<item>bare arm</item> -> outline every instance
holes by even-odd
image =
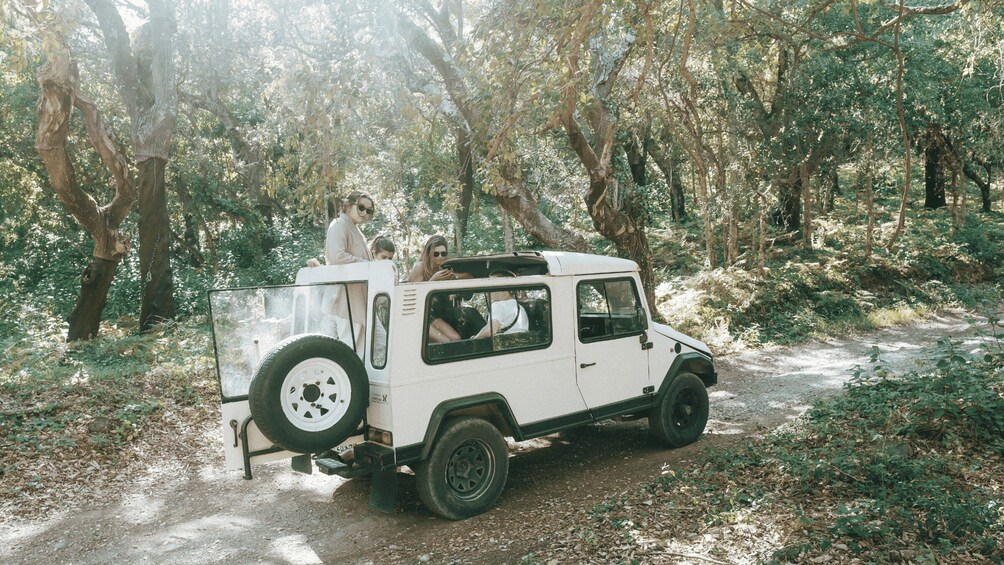
[[[409,274],[408,281],[411,282],[424,282],[424,274],[421,262],[417,262],[414,266]]]

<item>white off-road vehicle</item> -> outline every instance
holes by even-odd
[[[414,471],[418,493],[425,506],[441,516],[457,520],[486,511],[496,503],[508,476],[507,436],[520,441],[620,416],[648,417],[654,439],[670,448],[694,443],[704,431],[709,411],[707,388],[718,381],[708,346],[652,320],[641,291],[637,265],[629,260],[577,253],[525,252],[450,259],[444,266],[471,277],[438,282],[401,283],[395,265],[390,260],[302,269],[291,286],[216,290],[209,293],[221,398],[227,464],[251,478],[251,464],[291,457],[294,470],[350,476],[372,473],[371,504],[385,511],[394,508],[397,469],[405,465]],[[452,325],[462,339],[431,343],[429,327],[436,319]]]

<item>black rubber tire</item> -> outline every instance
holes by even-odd
[[[660,402],[651,412],[649,416],[650,429],[657,442],[668,447],[681,447],[695,442],[702,434],[706,426],[709,414],[709,401],[706,387],[699,377],[691,373],[680,373],[672,382]]]
[[[417,465],[415,469],[417,491],[422,502],[434,513],[452,520],[458,520],[481,514],[494,506],[504,488],[508,473],[508,449],[504,438],[495,426],[481,418],[466,417],[448,420],[440,431],[428,458]]]
[[[364,365],[351,347],[329,336],[318,334],[303,334],[286,339],[273,348],[258,366],[249,388],[249,406],[254,422],[263,435],[280,448],[299,453],[316,453],[336,446],[355,433],[367,407],[369,394],[369,384]]]

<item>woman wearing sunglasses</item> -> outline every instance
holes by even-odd
[[[332,221],[327,231],[325,243],[325,257],[327,265],[339,265],[373,260],[369,246],[359,227],[373,218],[374,206],[372,198],[364,193],[356,191],[349,194],[342,202],[341,214],[336,220]],[[328,311],[336,317],[349,321],[354,338],[356,351],[362,356],[366,322],[366,289],[364,284],[350,284],[348,285],[333,285],[325,291],[325,301]],[[353,341],[344,335],[337,336],[347,343]]]
[[[328,265],[345,264],[372,260],[372,256],[366,240],[358,226],[370,221],[375,213],[373,199],[365,193],[356,191],[351,193],[343,200],[341,213],[339,217],[331,223],[327,231],[325,246],[325,258]]]
[[[434,235],[426,242],[421,253],[419,260],[409,274],[409,282],[418,282],[457,279],[456,274],[450,269],[443,269],[442,265],[446,261],[448,253],[447,240],[443,235]]]
[[[419,259],[409,275],[409,282],[422,282],[427,281],[450,280],[461,278],[471,278],[465,273],[458,274],[449,269],[443,269],[443,265],[447,258],[448,253],[447,240],[441,234],[430,237],[424,246]],[[451,319],[455,318],[452,306],[441,299],[432,305],[431,310],[435,317],[430,324],[429,331],[429,342],[438,343],[462,339],[460,335],[451,323],[444,318]]]

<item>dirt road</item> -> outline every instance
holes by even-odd
[[[854,337],[746,353],[716,359],[720,383],[711,390],[711,417],[706,434],[696,444],[670,452],[653,447],[647,438],[647,421],[609,422],[510,446],[512,456],[508,483],[498,506],[486,514],[458,523],[433,516],[419,503],[411,476],[402,476],[398,511],[388,515],[368,508],[368,481],[295,473],[282,463],[255,467],[255,480],[243,481],[239,472],[223,471],[220,441],[215,427],[193,430],[193,443],[201,446],[187,460],[164,460],[119,483],[126,486],[90,508],[79,508],[32,523],[6,520],[0,528],[0,561],[7,563],[293,563],[517,563],[550,537],[565,535],[569,523],[605,499],[656,478],[665,466],[699,465],[703,448],[772,429],[802,414],[813,398],[838,393],[855,365],[867,366],[871,346],[879,346],[885,365],[903,371],[915,368],[915,360],[929,355],[937,340],[948,335],[958,338],[973,334],[961,313],[948,313],[914,325]]]

